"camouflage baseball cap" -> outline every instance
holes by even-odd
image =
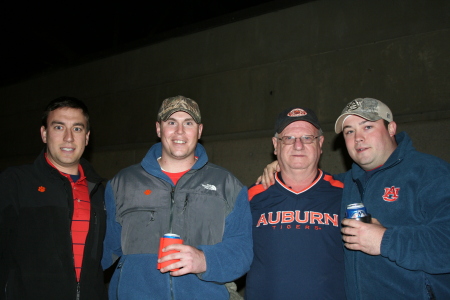
[[[162,121],[166,121],[172,114],[176,112],[181,111],[188,113],[198,125],[201,123],[201,117],[200,110],[197,103],[193,100],[180,95],[178,96],[168,98],[163,101],[158,113],[157,118],[158,122]]]
[[[352,115],[356,115],[370,121],[375,121],[383,119],[389,122],[393,122],[393,115],[391,111],[387,105],[380,101],[372,98],[357,98],[346,105],[341,114],[338,118],[335,124],[335,132],[340,133],[343,129],[343,123],[347,116]]]

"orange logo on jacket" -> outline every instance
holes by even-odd
[[[397,188],[393,186],[389,188],[384,188],[384,192],[383,199],[388,202],[393,202],[397,200],[399,196],[398,194],[400,190],[400,188]]]
[[[39,192],[45,192],[46,188],[42,186],[39,186],[38,189]]]
[[[150,195],[151,194],[151,190],[148,189],[144,191],[145,196],[146,195]]]

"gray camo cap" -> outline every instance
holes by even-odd
[[[380,101],[376,99],[370,98],[358,98],[347,104],[347,105],[343,110],[337,120],[335,124],[335,131],[338,135],[343,129],[343,123],[347,116],[352,115],[356,115],[370,121],[375,121],[383,119],[389,122],[393,122],[393,115],[391,111],[387,105]]]

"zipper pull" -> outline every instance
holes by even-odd
[[[186,209],[189,201],[189,196],[187,193],[186,196],[184,204],[182,211],[183,213]]]

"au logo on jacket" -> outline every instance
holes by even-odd
[[[383,199],[388,202],[393,202],[397,200],[399,196],[399,194],[400,188],[397,188],[393,186],[389,188],[384,188],[384,192]]]

